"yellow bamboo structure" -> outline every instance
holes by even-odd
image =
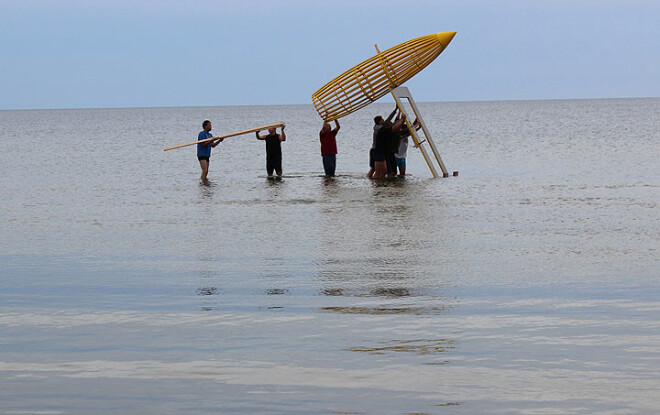
[[[327,121],[335,120],[358,110],[379,99],[408,80],[432,62],[450,43],[457,32],[442,32],[416,38],[400,44],[381,52],[346,71],[326,84],[312,95],[312,101],[321,118]]]
[[[258,131],[281,127],[285,125],[284,123],[274,123],[276,124],[271,124],[240,131],[224,135],[212,137],[206,139],[195,141],[164,148],[164,151],[180,148],[197,144],[201,144],[213,141],[218,139],[231,137],[245,134]]]

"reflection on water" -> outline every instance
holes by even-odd
[[[324,295],[333,296],[339,296],[343,295],[357,297],[382,297],[391,298],[408,297],[413,295],[408,288],[377,288],[373,290],[368,293],[361,293],[357,292],[347,291],[343,289],[330,289],[326,288],[321,291]]]
[[[443,354],[452,351],[456,348],[456,341],[451,339],[435,339],[431,340],[421,339],[414,339],[412,340],[393,340],[385,342],[385,345],[373,347],[354,347],[349,350],[356,352],[366,352],[372,354],[385,354],[388,352],[399,352],[412,353],[420,355]],[[442,364],[448,363],[447,361],[443,361]]]
[[[325,311],[342,313],[343,314],[356,314],[379,315],[394,315],[399,314],[422,315],[429,315],[445,313],[451,310],[450,308],[440,307],[419,307],[411,306],[407,307],[387,306],[379,306],[369,307],[352,306],[350,307],[323,307],[321,310]]]
[[[217,186],[218,186],[216,182],[208,179],[203,181],[201,179],[199,182],[200,197],[202,200],[207,199],[212,199]]]
[[[442,220],[437,210],[429,211],[425,205],[429,202],[415,180],[397,179],[377,181],[363,179],[372,189],[369,195],[358,197],[349,189],[338,185],[338,181],[324,187],[324,195],[334,200],[345,200],[340,204],[329,203],[322,207],[323,220],[320,224],[321,247],[318,254],[316,276],[323,286],[319,292],[327,297],[370,298],[386,300],[375,304],[336,305],[321,307],[321,311],[345,314],[390,316],[397,315],[436,315],[448,313],[453,307],[442,296],[442,280],[435,280],[439,275],[433,264],[423,260],[432,256],[436,246],[428,243],[438,228],[428,226]]]
[[[197,292],[198,295],[208,296],[209,295],[217,295],[219,294],[219,290],[215,287],[201,287],[203,288],[198,288],[196,292]]]
[[[391,298],[405,297],[409,297],[411,294],[410,290],[406,288],[386,288],[380,287],[382,288],[377,288],[372,291],[372,294],[376,296],[381,296]]]

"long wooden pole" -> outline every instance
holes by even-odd
[[[231,137],[245,134],[262,130],[266,130],[270,128],[275,128],[280,127],[286,125],[283,123],[276,123],[267,125],[253,128],[228,134],[219,136],[211,137],[207,139],[194,141],[169,147],[164,148],[164,151],[180,148],[197,144],[201,144],[213,141],[218,139]]]

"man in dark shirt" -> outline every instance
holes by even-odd
[[[367,174],[367,177],[372,178],[375,172],[375,163],[374,156],[376,144],[376,140],[378,132],[385,122],[386,121],[390,122],[399,109],[396,106],[385,121],[380,115],[374,117],[373,137],[372,146],[369,155],[369,164],[370,168]]]
[[[398,143],[399,131],[405,121],[406,117],[404,113],[402,116],[394,125],[389,121],[385,121],[377,133],[374,153],[375,169],[374,178],[381,178],[392,175],[388,172],[387,159],[388,155],[392,150],[394,141]]]
[[[275,171],[278,177],[282,177],[282,161],[281,142],[286,141],[286,135],[284,131],[285,127],[286,126],[282,125],[280,134],[277,134],[275,126],[268,129],[269,135],[259,135],[260,131],[256,131],[256,138],[260,140],[265,140],[266,144],[266,166],[268,178],[273,178],[273,171]]]

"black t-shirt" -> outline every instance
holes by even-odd
[[[278,158],[282,157],[281,148],[281,143],[279,134],[270,134],[265,137],[266,145],[266,155],[267,159]]]
[[[393,153],[397,151],[399,142],[399,137],[398,133],[393,131],[391,127],[383,127],[377,132],[375,149],[377,153],[384,154]]]

